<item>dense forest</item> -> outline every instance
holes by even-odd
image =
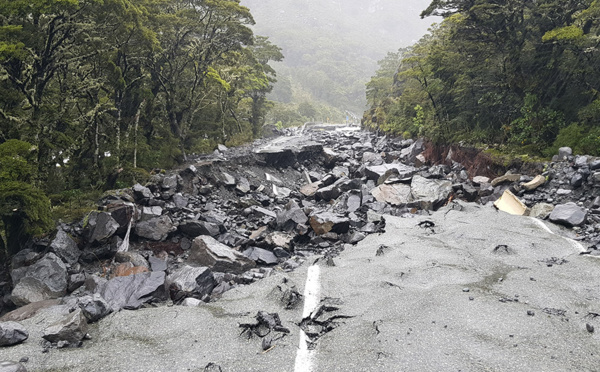
[[[65,198],[91,190],[100,190],[131,185],[134,180],[143,181],[150,169],[170,167],[185,160],[188,154],[212,151],[218,143],[238,144],[256,137],[260,134],[269,105],[266,96],[275,80],[275,72],[267,63],[283,59],[282,51],[265,37],[255,36],[250,27],[254,21],[249,9],[239,4],[239,0],[0,0],[0,227],[7,231],[0,235],[0,252],[4,251],[5,239],[14,247],[14,239],[42,231],[52,224],[49,213],[50,199],[65,203]]]
[[[579,153],[600,155],[600,0],[568,1],[545,0],[537,1],[518,0],[504,1],[458,0],[435,0],[421,13],[422,18],[438,14],[444,19],[415,45],[389,54],[379,62],[380,68],[367,86],[367,96],[370,108],[362,119],[366,126],[408,137],[425,136],[438,143],[458,142],[504,146],[505,151],[515,149],[522,153],[550,156],[560,146],[569,146]]]
[[[277,103],[269,116],[271,122],[281,121],[284,126],[314,120],[344,121],[348,111],[360,117],[366,108],[365,85],[377,68],[377,63],[388,51],[413,44],[425,34],[428,28],[439,17],[419,18],[420,12],[429,4],[428,0],[242,0],[242,4],[248,6],[256,20],[255,31],[268,37],[282,49],[285,59],[273,65],[277,72],[278,80],[269,98]]]

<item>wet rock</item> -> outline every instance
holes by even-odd
[[[318,189],[315,195],[317,198],[317,200],[322,200],[329,201],[335,199],[336,199],[341,195],[341,191],[335,183],[332,185]]]
[[[417,203],[423,210],[436,210],[447,201],[452,191],[452,183],[447,180],[430,180],[415,174],[411,183],[411,194],[412,202]]]
[[[308,220],[308,218],[302,209],[298,205],[294,200],[290,200],[286,205],[283,210],[276,215],[276,222],[278,228],[287,230],[292,229],[299,224],[305,224]]]
[[[523,188],[528,191],[532,191],[536,189],[542,185],[546,182],[546,178],[545,177],[541,175],[537,175],[534,179],[522,185]]]
[[[53,253],[48,253],[40,260],[34,264],[26,268],[23,272],[18,275],[21,278],[16,282],[13,275],[13,281],[15,281],[15,286],[11,294],[13,303],[18,306],[22,306],[34,302],[63,297],[66,293],[67,287],[67,269],[63,262]]]
[[[418,155],[424,151],[424,143],[423,139],[419,139],[406,148],[402,149],[400,153],[400,158],[409,163],[414,163]]]
[[[245,256],[259,264],[268,265],[273,265],[278,263],[278,259],[276,255],[272,252],[261,248],[255,247],[250,247],[243,252]]]
[[[217,283],[211,270],[207,267],[194,267],[185,265],[168,276],[166,280],[171,294],[171,297],[175,302],[185,297],[191,297],[202,298],[207,295],[210,295]]]
[[[148,221],[161,216],[163,212],[163,208],[159,206],[153,206],[151,207],[143,207],[142,210],[141,221]]]
[[[135,184],[132,188],[134,198],[136,202],[139,202],[145,199],[149,199],[153,197],[151,190],[149,188],[145,187],[138,183],[139,184]]]
[[[241,193],[246,194],[251,191],[251,187],[249,181],[244,177],[240,177],[240,178],[236,186],[236,189],[241,192]]]
[[[349,219],[330,212],[323,212],[311,216],[309,222],[314,232],[318,235],[322,235],[327,233],[331,231],[336,233],[343,234],[349,231],[350,222]]]
[[[587,216],[587,212],[576,204],[570,201],[569,203],[557,205],[552,212],[549,217],[550,220],[555,223],[565,225],[570,227],[574,226],[578,226],[582,225],[585,221]]]
[[[5,322],[0,322],[0,347],[5,346],[10,346],[15,345],[24,341],[29,337],[28,331],[19,323],[11,321]]]
[[[291,190],[287,188],[283,187],[275,186],[277,185],[272,185],[273,193],[273,194],[275,197],[279,197],[286,198],[290,196],[291,192]]]
[[[554,209],[554,205],[546,203],[538,203],[532,207],[530,211],[529,216],[534,217],[541,219],[545,219],[551,214]]]
[[[95,322],[109,315],[112,311],[107,301],[99,294],[95,293],[96,294],[83,296],[77,299],[77,305],[81,310],[83,314],[90,323]]]
[[[27,372],[27,369],[20,363],[12,361],[0,361],[0,372]]]
[[[59,257],[63,260],[63,262],[69,265],[73,265],[76,264],[81,254],[81,252],[78,247],[74,240],[65,232],[61,229],[59,229],[56,236],[51,243],[49,247],[51,251],[55,253]]]
[[[99,287],[97,291],[108,303],[113,311],[117,311],[121,309],[136,309],[142,306],[142,304],[164,300],[166,298],[165,281],[165,272],[147,272],[129,276],[113,278]]]
[[[223,185],[228,186],[234,186],[236,185],[236,181],[234,177],[230,174],[226,172],[220,172],[215,175],[215,176],[218,182]]]
[[[175,230],[173,223],[168,216],[165,215],[160,217],[138,223],[135,228],[135,232],[137,236],[151,240],[158,241],[165,240],[169,233]]]
[[[190,250],[190,255],[188,259],[189,264],[208,267],[217,272],[227,272],[240,274],[255,266],[255,262],[249,259],[241,253],[232,249],[209,236],[199,236],[193,240],[192,246]]]
[[[77,309],[61,320],[48,326],[44,331],[43,338],[50,342],[55,343],[61,341],[66,341],[72,344],[77,344],[78,342],[83,340],[87,332],[87,321],[81,309]]]
[[[101,244],[104,243],[116,233],[120,226],[118,222],[108,213],[103,212],[99,213],[94,212],[90,216],[88,221],[90,232],[91,230],[89,241],[92,243],[97,243]]]
[[[379,202],[388,203],[392,205],[402,206],[407,204],[412,200],[411,195],[411,187],[407,185],[403,184],[399,184],[385,185],[385,184],[377,187],[370,192],[375,198]]]
[[[179,225],[179,230],[183,233],[192,238],[202,235],[216,236],[220,234],[220,229],[218,225],[209,222],[196,220],[186,220]]]
[[[571,177],[570,182],[571,186],[575,188],[582,186],[582,185],[585,180],[585,176],[580,173],[576,173]]]

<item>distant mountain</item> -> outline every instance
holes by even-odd
[[[429,0],[241,0],[242,4],[249,7],[256,21],[255,33],[269,37],[272,42],[283,49],[285,60],[276,65],[280,82],[272,99],[296,102],[306,100],[327,104],[341,111],[348,110],[361,113],[365,106],[364,92],[366,83],[376,70],[378,60],[382,59],[387,53],[410,45],[422,37],[435,19],[420,20],[419,13],[429,5]]]

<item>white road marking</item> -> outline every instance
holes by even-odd
[[[577,250],[581,252],[586,252],[587,250],[582,244],[572,239],[562,236],[560,237],[564,239],[567,241]],[[555,235],[559,235],[553,232],[545,223],[538,219],[533,217],[530,217],[534,222],[548,232]]]
[[[316,265],[308,267],[307,278],[304,293],[304,306],[302,318],[308,317],[318,306],[320,299],[320,267]],[[299,346],[295,362],[295,372],[312,372],[313,370],[314,358],[315,350],[309,350],[308,348],[307,337],[304,331],[300,329]]]

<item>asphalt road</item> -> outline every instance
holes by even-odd
[[[39,329],[59,316],[58,309],[43,312],[22,323],[32,331],[29,340],[21,345],[0,350],[0,359],[18,360],[29,356],[28,371],[203,371],[208,363],[219,364],[223,371],[526,371],[600,371],[600,339],[597,332],[588,332],[586,323],[600,330],[600,259],[580,255],[576,245],[562,237],[551,233],[528,217],[510,216],[491,207],[454,203],[452,208],[445,208],[427,217],[403,218],[386,216],[386,234],[371,236],[334,259],[335,266],[329,266],[319,259],[318,295],[333,310],[320,318],[334,317],[331,330],[316,341],[316,346],[306,358],[298,358],[300,323],[305,310],[302,304],[295,309],[285,310],[280,300],[281,289],[294,285],[303,294],[308,267],[317,257],[308,259],[304,266],[292,273],[278,273],[253,285],[241,287],[226,293],[220,301],[195,308],[172,306],[121,312],[109,316],[90,328],[91,339],[83,348],[41,351]],[[260,339],[240,337],[239,323],[251,323],[259,310],[278,313],[291,334],[273,342],[274,348],[263,353]]]

